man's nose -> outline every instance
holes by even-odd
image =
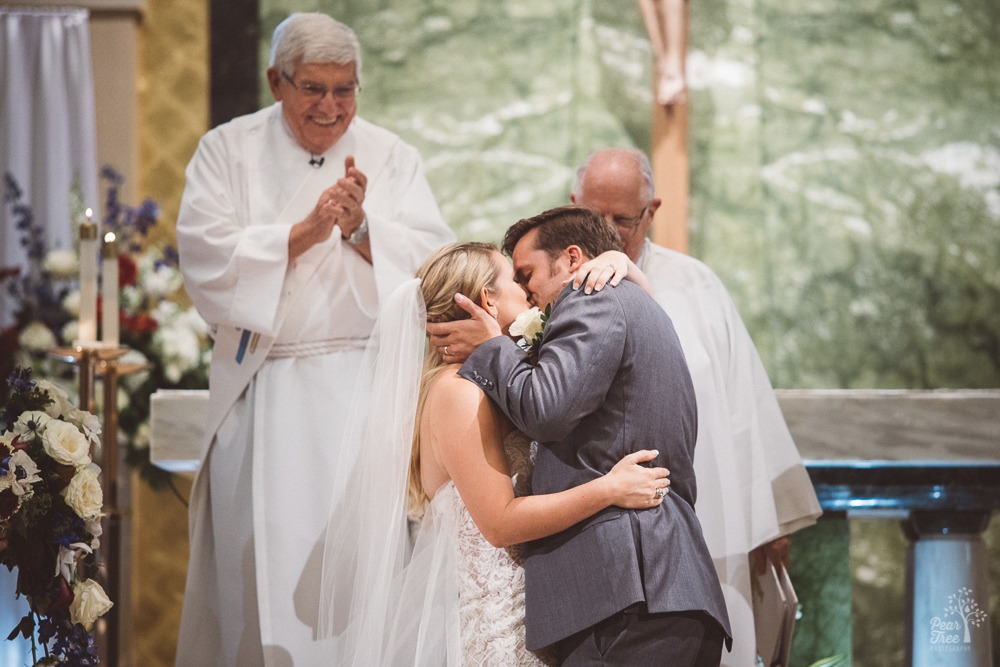
[[[334,96],[333,91],[328,91],[316,102],[318,109],[325,111],[332,111],[340,109],[340,100]]]

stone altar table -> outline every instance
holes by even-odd
[[[981,536],[1000,503],[1000,390],[885,391],[881,390],[787,390],[777,392],[782,409],[825,511],[899,515],[909,546],[907,557],[907,605],[911,612],[907,635],[907,663],[917,667],[992,666],[991,633],[987,615],[990,589],[988,561]]]

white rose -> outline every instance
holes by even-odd
[[[80,291],[75,290],[65,296],[62,301],[62,305],[68,314],[74,317],[79,317],[81,298]]]
[[[44,390],[52,401],[45,406],[45,411],[50,417],[55,418],[67,415],[76,408],[73,405],[70,401],[67,393],[62,388],[47,380],[43,379],[38,379],[37,384],[38,388]]]
[[[60,333],[62,340],[67,343],[71,343],[79,339],[79,324],[78,320],[71,320],[65,324]]]
[[[20,415],[14,425],[14,432],[22,440],[27,442],[43,434],[51,419],[45,412],[39,411],[26,411]]]
[[[538,307],[532,307],[531,309],[521,312],[509,326],[509,331],[510,335],[515,337],[520,336],[530,343],[543,332],[544,324],[541,312]]]
[[[55,346],[57,342],[53,333],[46,325],[39,321],[33,321],[26,326],[20,333],[18,339],[19,344],[27,350],[35,352],[41,352],[46,351]]]
[[[91,579],[76,583],[73,588],[74,598],[70,606],[71,619],[73,623],[82,625],[88,632],[92,629],[94,622],[112,608],[113,604],[99,583]]]
[[[90,444],[86,438],[75,425],[59,420],[52,420],[47,423],[42,436],[42,442],[46,453],[59,463],[78,467],[87,465],[91,463],[90,450]]]
[[[87,466],[78,468],[70,482],[61,493],[68,506],[81,518],[88,519],[99,516],[103,505],[103,492],[98,479],[100,469],[97,465],[91,464]]]
[[[77,256],[75,252],[71,250],[53,250],[48,253],[43,262],[43,269],[56,277],[66,279],[76,277],[79,271],[79,265]]]

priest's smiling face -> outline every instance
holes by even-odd
[[[358,86],[355,63],[340,64],[334,63],[304,63],[297,61],[293,72],[283,72],[274,67],[268,69],[267,74],[269,84],[275,99],[281,102],[284,118],[297,141],[304,149],[316,154],[323,154],[342,137],[356,114]]]

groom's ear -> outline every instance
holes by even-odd
[[[570,273],[575,273],[579,267],[589,259],[581,248],[576,245],[569,245],[563,252],[568,262],[568,266]]]

